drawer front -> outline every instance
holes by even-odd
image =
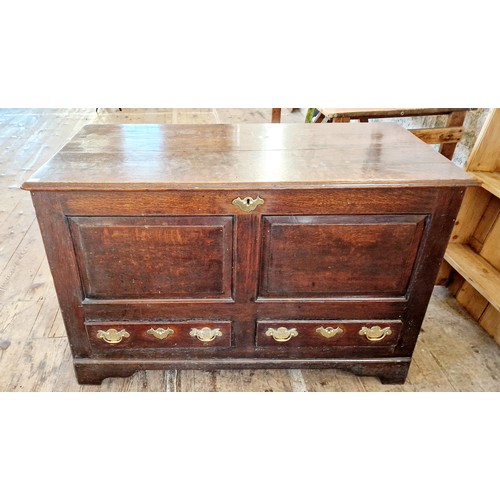
[[[218,347],[231,347],[231,322],[216,321],[190,321],[188,322],[163,322],[155,323],[107,322],[103,323],[89,322],[85,324],[90,341],[94,349],[118,350],[123,349],[138,349],[189,348],[198,349]]]
[[[299,321],[261,321],[257,322],[256,347],[308,347],[363,346],[396,346],[399,339],[402,327],[402,322],[389,320],[385,321],[360,321],[356,320],[342,321],[331,320]]]

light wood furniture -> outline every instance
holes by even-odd
[[[397,125],[374,123],[315,127],[305,124],[268,125],[86,126],[22,187],[31,191],[73,356],[77,377],[80,383],[100,383],[105,377],[130,375],[138,370],[188,368],[341,368],[396,384],[404,382],[444,251],[466,186],[475,184],[467,174]]]
[[[446,254],[445,259],[455,271],[451,276],[449,287],[458,300],[480,324],[500,345],[500,110],[492,108],[467,162],[466,169],[481,183],[481,187],[469,188],[458,216]]]
[[[272,123],[280,123],[281,119],[281,108],[272,108]]]
[[[283,108],[272,108],[272,123],[280,123],[281,121],[281,109]],[[298,108],[285,108],[291,113]]]
[[[463,132],[463,125],[466,113],[470,108],[367,108],[363,109],[355,108],[318,108],[319,114],[313,119],[313,123],[320,123],[324,121],[344,123],[353,120],[358,120],[362,122],[366,122],[370,119],[379,118],[395,118],[421,116],[448,115],[446,127],[442,128],[412,129],[410,131],[420,139],[429,144],[441,144],[439,152],[444,156],[451,160],[455,151],[456,145],[461,139]]]

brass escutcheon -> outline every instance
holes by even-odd
[[[343,333],[343,329],[340,327],[332,328],[334,327],[328,327],[324,328],[322,325],[321,327],[316,329],[316,332],[320,334],[326,338],[331,338],[338,334]]]
[[[200,329],[192,328],[190,332],[190,336],[197,337],[200,341],[204,342],[208,342],[212,341],[217,337],[223,336],[219,328],[213,329],[208,328],[210,327],[204,327]]]
[[[266,336],[272,336],[275,341],[280,342],[286,342],[290,340],[294,337],[298,337],[298,331],[294,328],[288,329],[284,327],[280,327],[277,329],[269,328],[265,333]]]
[[[239,197],[233,200],[232,204],[236,206],[245,212],[249,212],[255,210],[258,206],[263,204],[264,200],[258,196],[254,199],[248,196],[242,199]]]
[[[392,334],[392,331],[390,327],[381,328],[380,326],[374,326],[369,328],[363,326],[359,332],[360,335],[365,335],[368,340],[375,342],[381,340],[387,336]]]
[[[116,344],[122,341],[123,338],[130,337],[130,335],[127,331],[123,329],[119,331],[115,329],[111,329],[104,331],[99,329],[97,333],[97,338],[101,339],[110,344]]]
[[[174,330],[170,328],[165,329],[161,328],[154,329],[152,328],[146,331],[146,333],[151,335],[160,340],[161,340],[165,339],[174,333]]]

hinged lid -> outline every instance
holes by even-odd
[[[273,188],[337,187],[343,185],[388,186],[464,186],[477,184],[469,175],[405,129],[393,123],[348,123],[344,124],[251,124],[227,125],[87,125],[22,186],[29,190],[141,190],[211,188],[228,189],[246,187]]]

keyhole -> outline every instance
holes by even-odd
[[[251,200],[248,196],[245,200],[246,204],[249,205],[250,205]]]

